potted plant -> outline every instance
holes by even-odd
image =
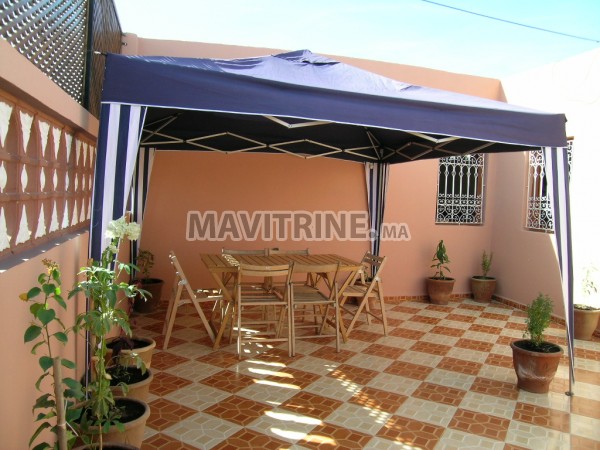
[[[73,378],[62,375],[62,369],[75,370],[75,363],[56,354],[56,345],[66,345],[73,330],[66,327],[56,314],[57,309],[67,310],[67,305],[62,296],[60,268],[58,264],[48,259],[42,261],[47,270],[38,276],[38,286],[33,287],[27,292],[20,295],[20,299],[31,304],[29,308],[33,319],[24,334],[24,343],[35,342],[31,352],[35,355],[41,354],[39,364],[42,372],[35,385],[38,391],[43,392],[41,385],[46,378],[51,379],[54,388],[52,392],[43,393],[37,399],[33,407],[33,412],[39,411],[36,420],[40,424],[33,434],[29,442],[30,448],[43,431],[49,428],[56,436],[56,444],[59,450],[70,449],[76,440],[76,422],[82,411],[76,406],[84,398],[81,384]],[[54,445],[47,442],[41,442],[34,446],[33,450],[53,449]]]
[[[513,362],[518,381],[518,387],[526,391],[536,393],[547,393],[551,382],[554,377],[564,350],[558,345],[544,340],[543,333],[551,322],[552,306],[552,300],[546,295],[540,293],[536,299],[527,307],[526,329],[523,336],[525,339],[512,342]]]
[[[134,344],[133,339],[126,336],[121,336],[112,347],[110,354],[109,363],[107,367],[107,373],[111,376],[110,384],[114,395],[137,399],[143,401],[147,401],[149,392],[149,388],[153,378],[153,373],[145,364],[142,358],[136,353],[132,351]],[[129,350],[130,354],[124,355],[122,353],[125,348]]]
[[[122,297],[133,298],[138,292],[137,285],[120,281],[124,272],[130,277],[132,265],[119,262],[117,256],[120,240],[125,237],[136,240],[139,235],[139,225],[126,222],[124,217],[109,223],[106,234],[111,240],[109,245],[103,252],[100,261],[92,261],[90,265],[81,269],[80,273],[83,277],[70,293],[70,297],[82,292],[90,301],[89,309],[77,317],[75,328],[85,330],[89,336],[94,363],[90,369],[91,376],[86,377],[86,388],[87,398],[82,405],[82,413],[79,423],[86,444],[97,442],[100,448],[108,441],[125,442],[139,447],[143,439],[145,423],[150,413],[147,403],[125,397],[114,397],[110,383],[111,379],[106,360],[108,335],[114,327],[120,327],[126,335],[131,335],[128,313],[118,306]]]
[[[431,303],[443,305],[447,305],[451,295],[455,281],[454,278],[448,277],[446,276],[444,271],[450,272],[448,265],[450,263],[444,242],[441,239],[438,244],[432,260],[435,263],[430,266],[436,269],[435,274],[431,277],[427,278],[426,282],[427,290]]]
[[[489,256],[484,249],[482,256],[481,263],[482,275],[478,276],[473,276],[471,279],[471,287],[473,298],[476,302],[485,303],[490,302],[496,286],[496,279],[493,277],[488,277],[488,273],[490,269],[493,258],[493,253],[490,251]]]
[[[593,267],[589,267],[585,269],[585,274],[582,288],[584,297],[587,299],[587,303],[574,304],[574,338],[584,340],[591,340],[593,335],[597,328],[600,315],[600,307],[594,306],[598,304],[598,289],[593,278],[593,274],[598,270]],[[593,300],[594,296],[597,299]]]
[[[159,306],[161,298],[163,284],[163,280],[150,277],[150,271],[154,265],[154,254],[148,250],[140,250],[137,256],[136,262],[137,268],[138,278],[133,281],[138,284],[140,289],[146,291],[144,296],[136,295],[134,303],[134,311],[141,313],[147,313],[154,312]]]

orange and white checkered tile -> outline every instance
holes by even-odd
[[[235,345],[225,345],[218,351],[211,350],[210,341],[193,319],[195,310],[181,308],[168,351],[156,350],[152,364],[155,376],[150,392],[151,417],[148,421],[143,449],[359,449],[600,449],[600,338],[590,342],[576,341],[576,381],[573,398],[563,394],[568,387],[568,363],[564,357],[548,394],[531,394],[517,389],[509,342],[521,338],[525,313],[496,302],[483,306],[465,298],[444,307],[416,301],[406,301],[387,305],[390,333],[385,337],[380,324],[362,322],[339,353],[335,352],[333,339],[302,340],[297,343],[297,356],[289,359],[284,345],[247,348],[247,356],[240,361],[235,352]],[[156,338],[158,349],[162,347],[161,331],[165,313],[163,309],[154,313],[135,317],[136,333]],[[564,345],[564,327],[554,323],[548,331],[548,338]]]

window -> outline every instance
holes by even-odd
[[[484,175],[484,154],[474,154],[473,155],[455,156],[439,159],[438,190],[436,216],[436,223],[473,224],[483,224],[483,197]]]
[[[553,232],[552,199],[548,190],[545,169],[544,153],[542,149],[529,151],[527,211],[525,228],[535,231]],[[567,148],[569,165],[569,175],[570,175],[572,152],[572,144],[573,140],[569,139]]]

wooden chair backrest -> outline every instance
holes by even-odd
[[[254,265],[246,264],[240,264],[238,267],[238,281],[241,281],[241,278],[246,277],[255,277],[259,278],[289,276],[290,272],[290,265],[288,264],[273,266]]]
[[[387,257],[385,256],[383,257],[374,255],[369,252],[366,252],[361,261],[362,268],[357,274],[363,284],[370,284],[366,280],[372,276],[372,281],[379,279],[380,281],[379,275],[386,261]]]
[[[247,250],[222,248],[221,254],[236,255],[256,255],[267,256],[268,254],[268,249],[253,249]]]
[[[277,248],[268,248],[267,251],[268,251],[268,255],[309,255],[309,250],[308,248],[304,249],[284,250]]]

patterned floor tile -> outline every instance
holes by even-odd
[[[149,391],[151,393],[158,396],[163,396],[189,385],[193,382],[187,379],[175,376],[165,372],[159,372],[154,375],[153,381],[150,386]]]
[[[514,400],[518,399],[519,391],[515,384],[496,380],[479,377],[477,377],[474,381],[471,387],[471,391],[504,398]]]
[[[433,343],[422,340],[417,342],[411,346],[410,350],[414,352],[420,352],[438,356],[442,357],[446,355],[450,351],[452,347],[448,345],[445,345],[437,343]]]
[[[505,439],[506,443],[515,445],[529,449],[545,449],[570,450],[570,435],[566,433],[562,433],[558,431],[513,420],[510,423]]]
[[[391,374],[419,380],[425,380],[429,374],[433,371],[433,368],[403,361],[395,361],[386,368],[383,372]]]
[[[414,379],[396,375],[387,373],[380,373],[367,384],[370,387],[392,393],[409,396],[420,386],[421,380]]]
[[[344,403],[337,408],[329,415],[325,421],[328,424],[336,425],[342,427],[369,435],[375,435],[393,414],[379,409],[373,409],[351,403]]]
[[[514,420],[548,428],[567,433],[570,431],[570,421],[569,414],[565,412],[544,407],[517,402],[513,416]]]
[[[150,416],[147,421],[147,426],[156,430],[161,431],[182,420],[194,415],[197,411],[174,402],[161,398],[150,403]]]
[[[451,357],[445,357],[438,363],[437,368],[460,373],[476,376],[481,370],[482,364],[474,362]]]
[[[227,368],[239,363],[239,358],[234,354],[230,352],[223,350],[217,350],[219,351],[212,352],[208,354],[197,357],[196,361],[203,363],[212,365],[217,366],[223,368]]]
[[[144,449],[151,450],[200,450],[199,448],[182,442],[165,434],[159,433],[149,438],[144,440]]]
[[[193,383],[183,388],[179,389],[164,396],[164,398],[171,401],[196,410],[201,411],[230,396],[230,394],[215,388],[198,383]]]
[[[193,360],[188,361],[173,367],[165,369],[163,372],[195,382],[219,372],[221,369],[213,365],[206,364]]]
[[[310,393],[310,392],[303,391],[298,393],[291,398],[285,401],[281,406],[282,410],[290,411],[298,415],[321,420],[325,420],[330,414],[343,404],[343,402],[338,400]]]
[[[423,337],[427,332],[417,330],[409,329],[402,327],[401,328],[397,328],[391,331],[388,335],[417,341]]]
[[[459,406],[463,409],[500,417],[509,420],[513,418],[515,407],[517,403],[515,400],[511,400],[500,397],[483,394],[469,391],[465,395]]]
[[[419,387],[412,395],[413,397],[436,403],[442,403],[447,405],[456,406],[460,405],[463,398],[467,391],[464,390],[427,382],[423,382]]]
[[[179,356],[169,352],[163,351],[155,351],[152,358],[152,368],[158,370],[165,370],[173,367],[179,364],[189,361],[189,359],[184,357]]]
[[[199,413],[189,418],[181,421],[165,430],[164,433],[170,437],[177,439],[185,443],[203,450],[212,448],[220,443],[231,435],[242,429],[242,427],[229,421],[207,414]]]
[[[382,372],[392,363],[391,359],[373,355],[368,354],[363,352],[354,356],[346,361],[343,365],[349,365],[362,368],[374,370],[378,372]]]
[[[454,372],[455,371],[450,371],[439,368],[435,368],[428,376],[425,381],[431,383],[454,388],[467,391],[469,389],[476,377],[472,375]]]
[[[396,359],[404,353],[404,349],[396,347],[374,343],[362,351],[362,354],[377,356],[382,358],[386,358],[394,360]]]
[[[572,413],[593,418],[596,419],[600,419],[600,401],[596,400],[583,398],[579,397],[573,397],[570,410]]]
[[[329,347],[322,347],[317,350],[311,353],[310,356],[324,359],[328,361],[334,361],[332,362],[342,363],[349,359],[356,354],[356,352],[344,349],[343,349],[338,353],[333,350]]]
[[[288,357],[286,344],[254,346],[244,359],[238,359],[235,345],[225,342],[219,351],[213,351],[211,341],[196,321],[194,308],[180,310],[181,318],[167,351],[157,350],[152,363],[156,371],[150,399],[155,408],[144,434],[144,447],[187,450],[221,448],[366,448],[389,449],[408,448],[521,450],[535,448],[569,449],[600,448],[600,340],[576,342],[574,398],[563,394],[569,387],[568,362],[565,354],[548,394],[532,394],[517,389],[510,342],[522,338],[526,314],[499,303],[479,304],[467,298],[445,305],[434,305],[421,301],[405,301],[388,305],[389,335],[384,337],[381,324],[375,321],[369,326],[362,318],[339,354],[332,339],[298,340],[296,357]],[[136,334],[152,337],[161,345],[164,308],[157,314],[138,316],[135,322]],[[547,333],[550,340],[564,341],[564,327],[552,324]]]
[[[414,420],[446,428],[457,410],[457,407],[445,404],[420,399],[414,397],[410,397],[398,408],[395,415]]]
[[[216,446],[211,449],[214,450],[232,450],[230,449],[248,450],[263,449],[267,450],[272,449],[274,450],[284,448],[288,445],[286,442],[271,436],[266,435],[250,429],[241,429]]]
[[[326,423],[317,426],[306,436],[297,442],[304,448],[313,449],[336,449],[341,448],[350,450],[357,449],[362,449],[369,448],[368,444],[371,439],[370,435],[342,427]]]
[[[223,370],[221,371],[201,380],[200,383],[230,393],[235,393],[253,384],[254,384],[254,378],[228,370]]]
[[[281,381],[273,381],[266,379],[256,379],[252,385],[237,391],[236,395],[250,399],[260,399],[261,402],[269,405],[272,407],[276,407],[294,395],[301,390],[300,386],[290,383],[286,383]]]
[[[312,383],[320,378],[320,375],[298,369],[291,367],[283,367],[278,370],[272,371],[265,379],[266,381],[292,387],[290,388],[304,389]]]
[[[402,404],[409,397],[392,392],[376,389],[371,387],[365,386],[348,401],[350,402],[359,405],[367,409],[383,411],[391,414],[395,413]]]
[[[504,441],[511,420],[503,418],[459,408],[452,419],[448,426],[450,428],[462,431],[468,433],[500,441]]]
[[[444,450],[507,450],[504,442],[499,441],[474,434],[452,429],[447,429],[442,437],[443,446]]]
[[[445,428],[398,416],[392,416],[377,434],[377,436],[389,439],[396,443],[402,448],[417,448],[429,450],[433,450],[437,444],[444,432]]]
[[[335,378],[345,383],[349,383],[365,385],[377,375],[378,371],[355,366],[348,364],[342,364],[329,374],[328,376]]]
[[[430,333],[445,336],[459,338],[465,333],[464,329],[455,328],[441,325],[438,325],[431,329]]]
[[[236,424],[242,426],[246,426],[253,421],[260,417],[266,411],[271,409],[268,405],[235,395],[232,395],[209,407],[202,412]]]

